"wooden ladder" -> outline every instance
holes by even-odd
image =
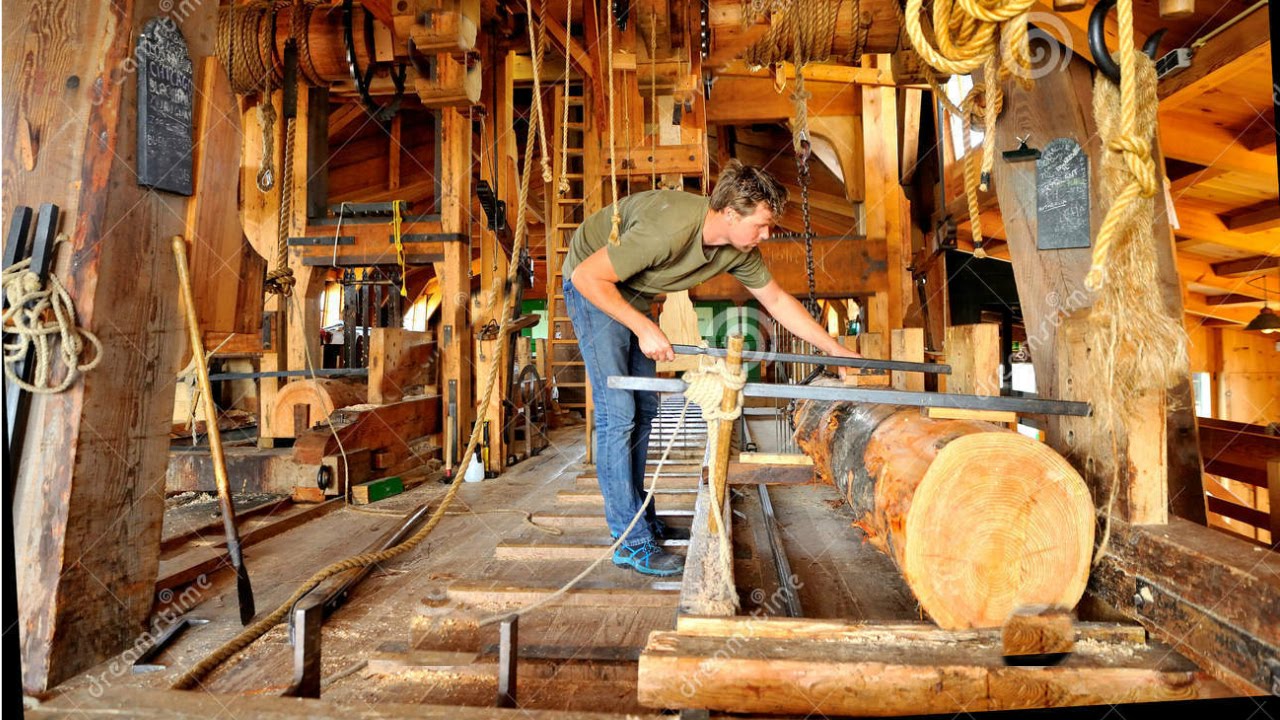
[[[558,390],[560,408],[580,410],[586,422],[586,462],[593,462],[593,420],[591,392],[577,339],[565,305],[562,269],[573,233],[588,215],[601,207],[599,171],[596,154],[589,139],[595,136],[587,109],[585,93],[580,85],[571,87],[566,97],[564,87],[557,87],[555,93],[554,179],[548,189],[550,209],[548,228],[549,305],[548,372]],[[558,191],[558,182],[563,172],[570,190],[562,197]],[[561,122],[567,104],[569,122]]]

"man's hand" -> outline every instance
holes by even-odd
[[[828,349],[828,354],[833,357],[856,358],[860,358],[864,356],[837,343]],[[837,365],[836,370],[839,376],[843,379],[852,368]]]
[[[655,361],[668,362],[674,361],[675,353],[670,342],[664,333],[657,325],[650,322],[648,327],[643,329],[643,332],[638,335],[642,352],[647,357]]]

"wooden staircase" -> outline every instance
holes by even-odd
[[[555,94],[554,184],[548,189],[550,209],[548,224],[549,307],[548,370],[556,388],[560,408],[579,411],[586,422],[587,463],[593,462],[593,422],[591,392],[577,339],[565,305],[562,269],[573,233],[588,215],[602,207],[594,127],[587,111],[587,98],[581,85],[571,87],[567,96],[563,87],[557,87]],[[568,180],[569,191],[560,196],[557,187],[562,174]],[[569,122],[561,122],[567,106]]]

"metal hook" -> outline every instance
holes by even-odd
[[[1117,0],[1100,0],[1091,13],[1088,22],[1088,42],[1090,51],[1098,70],[1114,83],[1120,84],[1120,70],[1106,46],[1105,29],[1106,16],[1115,5]],[[1159,45],[1168,28],[1161,28],[1150,35],[1143,45],[1143,52],[1154,61],[1158,52]]]

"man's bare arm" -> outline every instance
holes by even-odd
[[[656,323],[625,301],[617,287],[619,279],[608,257],[606,248],[601,248],[577,265],[571,276],[571,281],[579,293],[597,308],[635,333],[640,341],[642,350],[646,356],[657,361],[673,361],[675,356],[670,342]]]
[[[862,357],[856,353],[844,347],[811,317],[809,313],[798,300],[781,288],[775,279],[763,287],[756,289],[747,288],[770,315],[791,332],[829,355],[840,357]]]

